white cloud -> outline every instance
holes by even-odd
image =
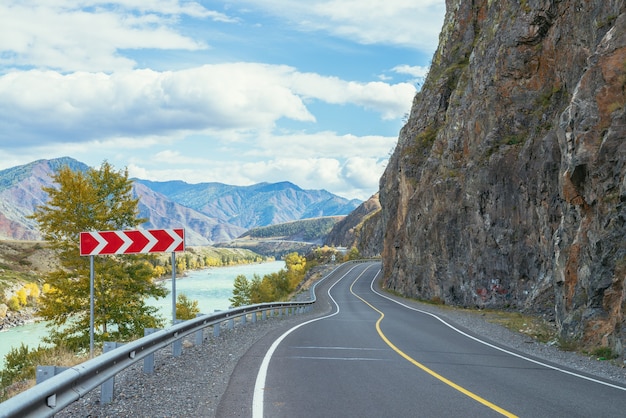
[[[119,163],[113,157],[108,160],[119,168],[127,166],[131,176],[157,181],[182,180],[189,183],[216,182],[239,185],[248,185],[261,182],[271,182],[290,181],[305,189],[316,189],[323,188],[344,197],[365,200],[377,189],[379,179],[387,162],[389,151],[395,144],[397,138],[368,136],[340,135],[330,132],[321,132],[308,135],[303,133],[280,136],[265,134],[258,137],[244,135],[231,139],[232,148],[222,152],[216,139],[205,137],[186,138],[164,147],[155,144],[133,153],[134,157],[129,159],[128,155],[122,155]],[[98,165],[102,161],[86,160],[87,164]],[[111,155],[111,151],[103,149],[103,154]]]
[[[264,10],[288,19],[302,30],[323,31],[339,37],[350,39],[365,44],[380,43],[414,48],[429,53],[434,53],[438,40],[433,34],[439,34],[445,11],[445,0],[311,0],[304,2],[300,0],[266,0],[262,2],[247,0],[236,3],[244,3],[251,8]]]
[[[314,98],[333,104],[345,104],[350,103],[382,114],[383,119],[394,119],[402,116],[407,110],[407,106],[411,101],[416,91],[414,86],[408,83],[401,83],[393,85],[382,82],[359,83],[350,81],[346,81],[333,77],[324,77],[317,74],[307,73],[298,73],[293,75],[293,87],[295,91],[307,97]]]
[[[428,73],[430,67],[419,66],[400,65],[393,68],[392,70],[397,73],[402,74],[406,74],[410,75],[414,77],[425,78]]]
[[[0,169],[41,159],[68,155],[96,167],[106,158],[118,168],[127,167],[132,176],[155,180],[214,181],[238,185],[289,180],[305,188],[323,188],[346,197],[368,198],[374,191],[396,137],[385,136],[410,108],[416,89],[410,82],[391,84],[392,74],[420,80],[427,68],[396,64],[397,55],[406,47],[429,53],[434,52],[445,6],[444,0],[245,0],[214,2],[178,0],[1,0],[0,5],[0,165]],[[301,71],[307,67],[326,74],[347,74],[351,68],[337,68],[324,61],[313,64],[288,50],[251,51],[231,47],[255,25],[266,25],[268,17],[306,50],[309,35],[321,40],[326,35],[361,44],[393,45],[387,58],[371,68],[360,68],[352,80]],[[377,81],[354,81],[380,72],[387,68]],[[281,57],[289,57],[289,65],[262,64],[251,61],[284,62]],[[363,115],[386,121],[377,125],[373,119],[361,124]],[[260,39],[259,45],[272,45],[270,40]],[[143,68],[153,63],[162,70]]]
[[[0,65],[7,67],[20,67],[49,68],[64,71],[113,71],[133,68],[137,64],[131,59],[120,54],[121,49],[167,49],[194,50],[208,48],[205,44],[178,33],[175,27],[179,16],[184,15],[221,21],[234,21],[227,16],[207,9],[195,2],[181,2],[177,0],[89,1],[51,0],[47,1],[5,0],[0,5],[0,26],[4,35],[0,38]]]
[[[297,159],[304,155],[316,158],[332,158],[347,159],[357,155],[364,157],[373,157],[378,158],[387,156],[391,148],[396,144],[397,137],[374,136],[339,135],[333,132],[322,131],[310,134],[300,133],[293,133],[279,136],[267,134],[261,134],[247,146],[244,155],[251,155],[255,157],[270,158],[277,155],[283,158]]]
[[[183,155],[181,152],[173,150],[164,150],[156,153],[152,159],[154,163],[162,164],[166,166],[174,165],[197,165],[201,166],[205,164],[209,164],[213,162],[206,158],[198,156],[200,154]]]
[[[400,74],[407,74],[413,77],[413,79],[409,81],[414,85],[421,88],[426,78],[429,71],[429,67],[425,66],[416,66],[402,65],[398,65],[391,70],[394,72]]]
[[[370,197],[373,190],[377,189],[379,179],[384,169],[386,161],[373,158],[365,158],[355,157],[346,162],[333,158],[306,158],[292,159],[278,158],[251,162],[233,161],[229,162],[219,161],[207,161],[201,165],[188,165],[184,168],[158,167],[148,167],[134,163],[128,166],[129,176],[158,181],[165,181],[173,179],[181,179],[189,183],[218,182],[227,184],[248,185],[264,182],[273,182],[290,181],[305,189],[319,189],[321,184],[324,189],[344,197],[364,200]]]
[[[396,118],[407,112],[415,89],[407,83],[392,85],[381,82],[357,83],[311,74],[303,74],[290,67],[247,63],[210,65],[172,72],[160,72],[149,70],[124,71],[113,74],[79,72],[66,75],[51,71],[14,72],[0,76],[0,141],[12,140],[15,147],[34,145],[38,142],[83,142],[122,137],[135,138],[178,135],[182,133],[231,130],[271,130],[279,119],[283,118],[305,122],[314,122],[315,118],[306,107],[303,97],[333,104],[350,104],[379,112],[382,118]]]
[[[377,189],[379,179],[383,172],[386,165],[386,160],[382,160],[378,158],[371,158],[353,157],[348,159],[342,168],[342,177],[353,186],[360,190],[372,190]]]

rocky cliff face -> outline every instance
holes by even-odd
[[[382,251],[383,235],[383,230],[381,220],[381,207],[378,193],[377,193],[361,204],[347,216],[336,224],[326,238],[324,244],[331,246],[341,246],[349,248],[356,246],[362,256],[367,257],[372,257],[380,255]]]
[[[510,307],[553,315],[564,338],[580,339],[589,346],[609,346],[622,354],[626,345],[625,295],[626,265],[626,10],[625,1],[508,0],[447,0],[447,13],[429,75],[421,92],[416,95],[408,122],[400,132],[398,143],[379,185],[385,234],[383,256],[385,286],[405,294],[465,306]]]

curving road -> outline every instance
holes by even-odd
[[[270,336],[256,344],[241,360],[218,410],[218,416],[289,417],[488,417],[492,416],[555,417],[611,417],[626,416],[626,388],[617,384],[531,359],[471,335],[432,315],[394,300],[376,290],[374,283],[380,271],[380,263],[343,264],[318,286],[320,305],[328,307],[325,314]]]

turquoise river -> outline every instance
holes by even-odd
[[[198,301],[198,305],[202,313],[211,313],[217,310],[224,310],[229,308],[230,304],[229,298],[232,297],[233,283],[237,276],[242,274],[251,280],[254,274],[261,276],[278,271],[284,267],[284,261],[275,261],[266,263],[232,266],[206,269],[187,272],[184,277],[176,279],[176,293],[186,295],[189,299]],[[0,333],[0,370],[3,366],[6,354],[14,347],[19,347],[22,342],[31,347],[35,347],[41,343],[41,338],[47,334],[46,325],[40,322],[12,328]],[[148,303],[159,308],[162,317],[171,325],[172,307],[171,293],[165,298],[157,300],[151,299]],[[162,282],[164,286],[171,291],[171,279]]]

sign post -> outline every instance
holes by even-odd
[[[175,253],[185,250],[184,229],[158,229],[154,230],[101,231],[97,232],[80,232],[80,256],[90,256],[90,356],[93,357],[94,345],[94,255],[141,254],[161,252],[172,252],[172,295],[173,325],[176,320],[176,291],[175,287],[176,271]]]
[[[174,325],[176,322],[176,263],[175,252],[172,252],[172,257],[171,261],[172,267],[172,324]]]
[[[90,358],[93,358],[94,346],[94,304],[94,257],[92,254],[90,257]]]

